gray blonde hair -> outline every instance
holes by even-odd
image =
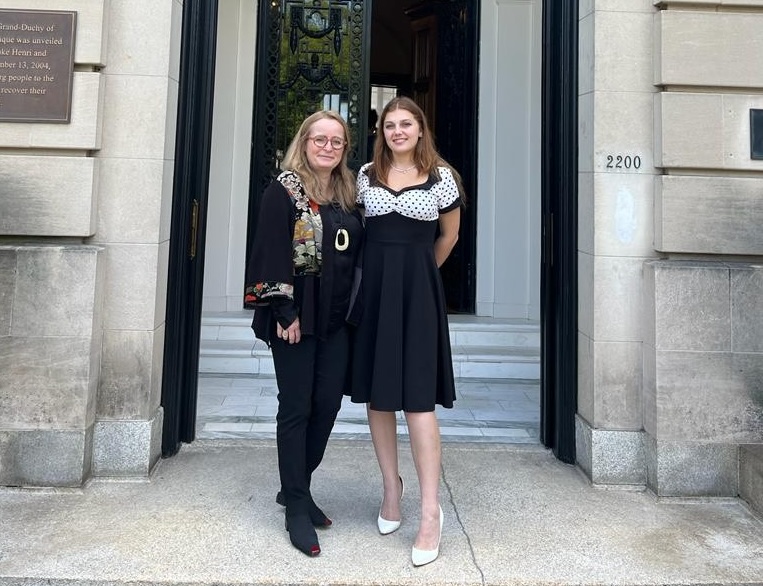
[[[356,186],[354,174],[347,165],[347,160],[350,149],[350,138],[349,127],[345,121],[337,112],[329,110],[322,110],[312,114],[305,119],[289,145],[282,164],[282,170],[290,170],[298,174],[305,188],[307,195],[312,197],[319,203],[327,203],[317,200],[320,187],[316,173],[311,167],[307,158],[306,149],[312,125],[319,120],[326,119],[333,120],[341,124],[346,142],[340,162],[332,171],[329,186],[336,202],[346,211],[354,209],[356,202]]]

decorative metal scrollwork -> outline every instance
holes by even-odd
[[[369,94],[366,52],[369,48],[371,8],[369,0],[261,0],[259,10],[253,134],[251,158],[250,210],[257,211],[262,193],[280,169],[284,154],[303,119],[312,112],[326,108],[337,110],[345,117],[351,132],[348,160],[355,168],[360,162],[358,146],[361,133],[366,134],[360,113],[367,111]],[[251,245],[255,224],[250,221],[247,236],[247,250]]]
[[[255,120],[257,140],[265,142],[256,144],[264,161],[253,166],[259,175],[268,169],[267,176],[260,178],[265,184],[277,170],[276,152],[285,152],[301,121],[312,112],[326,108],[339,111],[347,121],[352,133],[350,161],[357,159],[357,148],[363,109],[367,107],[367,93],[364,51],[368,50],[370,23],[370,2],[359,0],[282,0],[269,3],[269,7],[260,11],[261,17],[266,14],[266,22],[260,22],[258,29],[268,36],[259,43],[257,58],[266,60],[267,67],[258,67],[256,100],[266,100],[267,104],[254,109],[260,119]]]
[[[329,8],[329,16],[328,20],[324,19],[319,10],[311,10],[308,16],[305,16],[306,12],[303,7],[296,6],[292,6],[290,17],[290,47],[293,53],[296,52],[298,43],[299,33],[315,39],[322,38],[334,32],[333,43],[334,51],[337,56],[340,54],[342,42],[341,32],[342,14],[340,9],[334,8]],[[311,23],[318,28],[314,28],[310,26]]]

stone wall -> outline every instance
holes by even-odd
[[[89,476],[91,469],[91,449],[100,358],[102,289],[102,252],[98,247],[72,244],[66,245],[0,244],[0,401],[0,485],[49,485],[78,486]]]
[[[763,266],[749,263],[693,260],[662,260],[649,263],[645,266],[646,321],[649,330],[645,342],[644,383],[644,427],[646,434],[646,460],[649,486],[662,496],[734,496],[738,494],[739,444],[763,443]]]
[[[580,199],[580,345],[579,354],[578,457],[581,466],[595,483],[646,484],[660,496],[736,496],[739,491],[739,445],[763,443],[763,253],[760,225],[763,218],[763,162],[750,157],[750,109],[763,107],[763,5],[758,0],[651,1],[581,0]],[[630,247],[624,247],[623,235],[635,234]],[[641,167],[635,170],[634,157],[640,156]]]
[[[70,124],[28,123],[0,123],[0,413],[0,485],[79,486],[91,475],[146,475],[159,457],[161,429],[160,390],[177,95],[182,2],[173,0],[0,0],[0,8],[27,10],[61,10],[77,12],[71,117]]]
[[[763,220],[763,161],[751,159],[750,110],[763,108],[763,4],[756,0],[706,1],[696,2],[662,2],[655,18],[655,57],[654,80],[660,91],[655,100],[655,162],[662,172],[655,182],[655,247],[664,259],[645,266],[644,422],[648,485],[660,495],[735,496],[739,493],[739,445],[763,443],[763,241],[760,227]]]

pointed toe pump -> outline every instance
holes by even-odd
[[[379,532],[383,535],[387,535],[397,530],[401,525],[401,520],[394,521],[388,520],[382,517],[380,508],[377,520],[377,525]],[[404,492],[404,484],[402,478],[403,477],[399,477],[401,488],[400,500],[402,501],[403,496]]]
[[[441,506],[439,509],[439,533],[436,547],[432,550],[424,550],[418,549],[414,546],[412,549],[411,557],[413,565],[417,567],[428,564],[436,560],[439,554],[439,548],[444,518]]]

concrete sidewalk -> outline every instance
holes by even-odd
[[[162,461],[148,483],[96,481],[80,491],[0,491],[0,585],[233,584],[411,585],[416,584],[618,585],[763,584],[763,524],[740,500],[658,501],[650,492],[594,489],[576,468],[562,464],[541,447],[460,443],[444,445],[441,501],[445,514],[440,558],[431,565],[415,569],[410,562],[410,550],[417,526],[418,491],[408,444],[400,444],[401,470],[407,484],[401,530],[381,537],[374,526],[380,498],[379,473],[370,442],[331,440],[325,462],[314,478],[314,497],[334,520],[333,527],[319,532],[323,553],[317,558],[308,558],[290,546],[283,524],[283,510],[273,502],[278,487],[275,444],[271,441],[213,440],[185,446],[175,458]]]

